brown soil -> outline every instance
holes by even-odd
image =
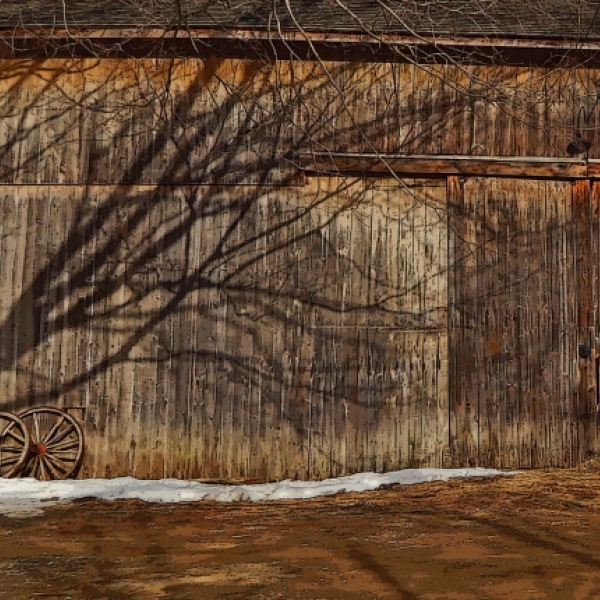
[[[387,489],[363,494],[348,494],[302,502],[154,505],[131,501],[107,502],[85,501],[48,508],[44,516],[17,519],[0,516],[0,598],[113,599],[131,598],[148,599],[353,599],[370,598],[474,600],[551,599],[579,600],[600,598],[600,470],[593,464],[577,470],[530,472],[510,478],[453,481]]]

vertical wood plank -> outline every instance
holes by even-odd
[[[450,371],[449,375],[450,429],[453,465],[475,465],[478,461],[478,440],[479,436],[478,417],[479,400],[477,364],[477,239],[476,230],[477,226],[474,200],[465,198],[464,182],[459,177],[448,177],[447,195],[450,243],[449,256],[452,260],[449,264],[448,304],[450,313],[449,322],[449,339]]]

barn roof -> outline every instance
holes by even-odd
[[[578,40],[600,39],[600,3],[596,0],[315,0],[63,0],[0,0],[0,29],[41,27],[46,28],[89,28],[174,27],[183,23],[191,29],[209,29],[216,28],[296,31],[300,28],[310,32],[359,33],[366,27],[381,33],[405,35],[429,35]]]

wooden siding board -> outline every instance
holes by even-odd
[[[17,249],[24,233],[21,228],[23,205],[20,194],[8,193],[3,194],[4,210],[2,216],[2,228],[1,233],[3,241],[2,266],[0,273],[3,279],[2,292],[0,296],[0,308],[3,322],[7,324],[10,332],[16,326],[14,314],[12,314],[12,304],[11,300],[14,293],[15,284],[21,273],[15,273],[14,267],[17,260]],[[16,341],[12,335],[10,342],[3,345],[0,359],[7,366],[0,375],[0,390],[3,398],[10,399],[14,397],[14,391],[11,386],[15,374],[14,367],[14,348]]]
[[[539,363],[539,367],[528,366],[528,384],[533,397],[532,418],[532,427],[535,439],[532,459],[535,466],[543,466],[549,463],[551,452],[545,430],[546,413],[549,399],[545,386],[544,375],[547,368],[548,359],[545,355],[542,344],[538,343],[534,353],[534,365]],[[545,235],[536,228],[531,237],[531,243],[538,245],[538,251],[533,253],[529,262],[529,271],[530,275],[527,290],[527,318],[529,327],[537,332],[540,343],[547,334],[546,324],[541,317],[544,312],[537,307],[546,307],[548,303],[548,291],[545,285],[539,286],[534,284],[536,276],[542,279],[541,275],[544,271],[544,243]],[[544,182],[533,182],[531,192],[538,200],[529,207],[529,217],[535,223],[545,223],[543,212],[546,186]]]
[[[451,421],[451,440],[453,464],[475,464],[477,460],[478,427],[477,422],[478,394],[477,383],[472,380],[474,357],[476,353],[475,337],[476,317],[474,311],[476,307],[476,220],[472,214],[473,206],[469,204],[464,192],[464,182],[455,177],[449,177],[447,196],[450,234],[452,238],[452,263],[449,263],[449,304],[450,318],[449,330],[452,359],[449,394]]]
[[[591,289],[590,296],[592,322],[591,343],[593,352],[592,356],[594,372],[590,375],[594,386],[590,391],[592,398],[590,398],[590,412],[596,413],[592,419],[594,442],[593,452],[596,452],[600,438],[598,413],[600,409],[600,355],[599,351],[600,327],[600,196],[597,182],[592,182],[590,193],[591,208],[590,213],[590,278],[589,285]]]
[[[481,298],[482,303],[481,312],[481,339],[478,350],[480,361],[491,365],[498,358],[495,349],[498,334],[495,319],[498,310],[494,305],[497,294],[493,266],[496,257],[494,251],[495,231],[493,221],[493,204],[486,189],[482,189],[479,198],[479,225],[477,233],[477,258],[478,270],[481,274],[477,282],[477,299]],[[494,435],[495,413],[495,406],[498,400],[496,390],[497,376],[480,371],[478,378],[478,388],[479,396],[477,421],[479,429],[479,436],[478,443],[479,451],[478,462],[485,464],[496,464],[498,453],[497,447],[498,437]]]
[[[562,180],[587,178],[589,174],[595,178],[600,171],[595,163],[586,161],[580,158],[554,159],[527,157],[509,157],[495,156],[481,157],[465,155],[443,155],[433,156],[421,155],[389,156],[325,153],[312,153],[299,155],[299,163],[303,171],[308,174],[334,175],[363,173],[373,176],[392,176],[392,172],[396,177],[441,176],[461,175],[465,177],[478,176],[532,179],[557,179]]]

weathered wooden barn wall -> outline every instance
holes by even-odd
[[[577,130],[592,143],[590,157],[600,157],[598,110],[589,113],[597,100],[599,72],[589,69],[556,69],[471,66],[454,67],[434,65],[330,63],[326,65],[279,62],[267,64],[236,60],[88,60],[2,61],[0,85],[0,181],[7,183],[139,184],[255,180],[269,171],[268,157],[291,150],[390,152],[495,156],[565,156],[567,145]]]
[[[88,455],[84,475],[116,475],[250,478],[317,477],[363,470],[439,464],[447,433],[446,227],[438,212],[445,210],[444,182],[409,182],[406,189],[388,181],[365,182],[354,179],[313,180],[308,187],[267,188],[246,187],[134,188],[27,186],[2,188],[0,259],[3,281],[1,303],[2,395],[9,409],[15,404],[45,402],[87,407]],[[223,241],[230,226],[235,229],[219,258],[202,267]],[[240,221],[240,207],[245,201],[252,205]],[[110,206],[111,217],[101,222],[100,212]]]
[[[451,67],[431,66],[433,73],[407,65],[328,64],[329,76],[318,66],[215,60],[154,60],[4,61],[0,87],[0,389],[8,410],[41,403],[84,406],[88,449],[83,475],[116,475],[245,478],[322,477],[372,469],[474,464],[510,467],[574,464],[597,450],[597,363],[576,358],[582,339],[594,344],[597,330],[598,184],[485,178],[412,180],[335,177],[297,178],[290,149],[349,150],[451,154],[564,156],[580,107],[593,107],[596,93],[592,71],[468,67],[463,75]]]

